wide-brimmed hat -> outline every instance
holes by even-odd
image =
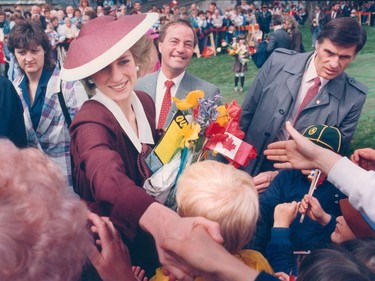
[[[324,148],[326,148],[338,153],[341,151],[342,140],[342,136],[341,133],[338,128],[334,127],[335,126],[321,125],[313,125],[306,128],[306,129],[303,134],[303,135],[316,144]]]
[[[340,208],[343,216],[347,224],[353,233],[357,238],[368,238],[370,237],[375,238],[375,231],[372,226],[372,225],[367,222],[364,217],[358,210],[354,209],[347,198],[345,199],[341,199],[340,202]]]
[[[97,72],[110,64],[118,58],[135,44],[149,29],[158,19],[158,13],[146,13],[144,14],[124,16],[116,18],[112,16],[104,16],[98,17],[90,21],[82,27],[78,37],[72,41],[61,71],[61,79],[69,81],[83,79]]]

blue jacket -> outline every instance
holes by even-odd
[[[304,195],[308,193],[310,182],[299,170],[285,170],[280,172],[278,176],[273,181],[267,190],[260,195],[260,217],[258,221],[256,231],[251,244],[251,248],[260,251],[268,258],[265,252],[266,245],[270,240],[273,221],[274,208],[281,203],[296,201],[301,201]],[[299,223],[300,215],[299,213],[290,227],[291,235],[292,250],[311,250],[323,247],[330,243],[330,236],[335,228],[335,220],[334,218],[324,227],[306,216],[303,223]],[[315,189],[313,196],[319,200],[324,211],[336,217],[341,215],[339,204],[339,200],[347,197],[334,186],[326,180]]]

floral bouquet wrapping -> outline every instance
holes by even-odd
[[[228,104],[220,105],[221,96],[217,95],[212,98],[204,99],[204,91],[196,90],[187,94],[186,98],[181,100],[176,98],[172,98],[178,109],[165,134],[146,160],[150,168],[155,174],[145,181],[144,187],[147,193],[153,196],[162,203],[172,208],[175,208],[175,185],[179,176],[187,165],[207,158],[209,150],[214,154],[218,153],[225,157],[232,164],[237,167],[247,165],[251,158],[256,158],[256,153],[255,148],[242,140],[245,134],[239,127],[239,122],[241,109],[237,102],[234,100]]]
[[[227,43],[224,39],[221,44],[221,47],[217,48],[217,52],[220,53],[223,49],[227,51],[227,53],[231,56],[238,56],[240,63],[245,64],[250,60],[249,58],[251,54],[245,45],[241,45],[237,42],[233,42],[232,44],[227,44]]]

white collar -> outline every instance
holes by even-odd
[[[96,87],[95,94],[92,99],[97,101],[101,103],[111,112],[118,122],[133,144],[136,148],[139,153],[142,149],[142,143],[150,144],[154,144],[153,133],[152,135],[151,127],[147,119],[143,106],[141,102],[133,90],[131,94],[131,104],[134,110],[136,116],[138,131],[139,136],[137,136],[131,127],[126,117],[117,103],[110,98],[104,94],[98,89]]]

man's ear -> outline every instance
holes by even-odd
[[[317,39],[315,42],[315,49],[316,51],[319,47],[319,43]]]
[[[158,42],[158,50],[160,54],[161,52],[161,44],[164,42]]]

